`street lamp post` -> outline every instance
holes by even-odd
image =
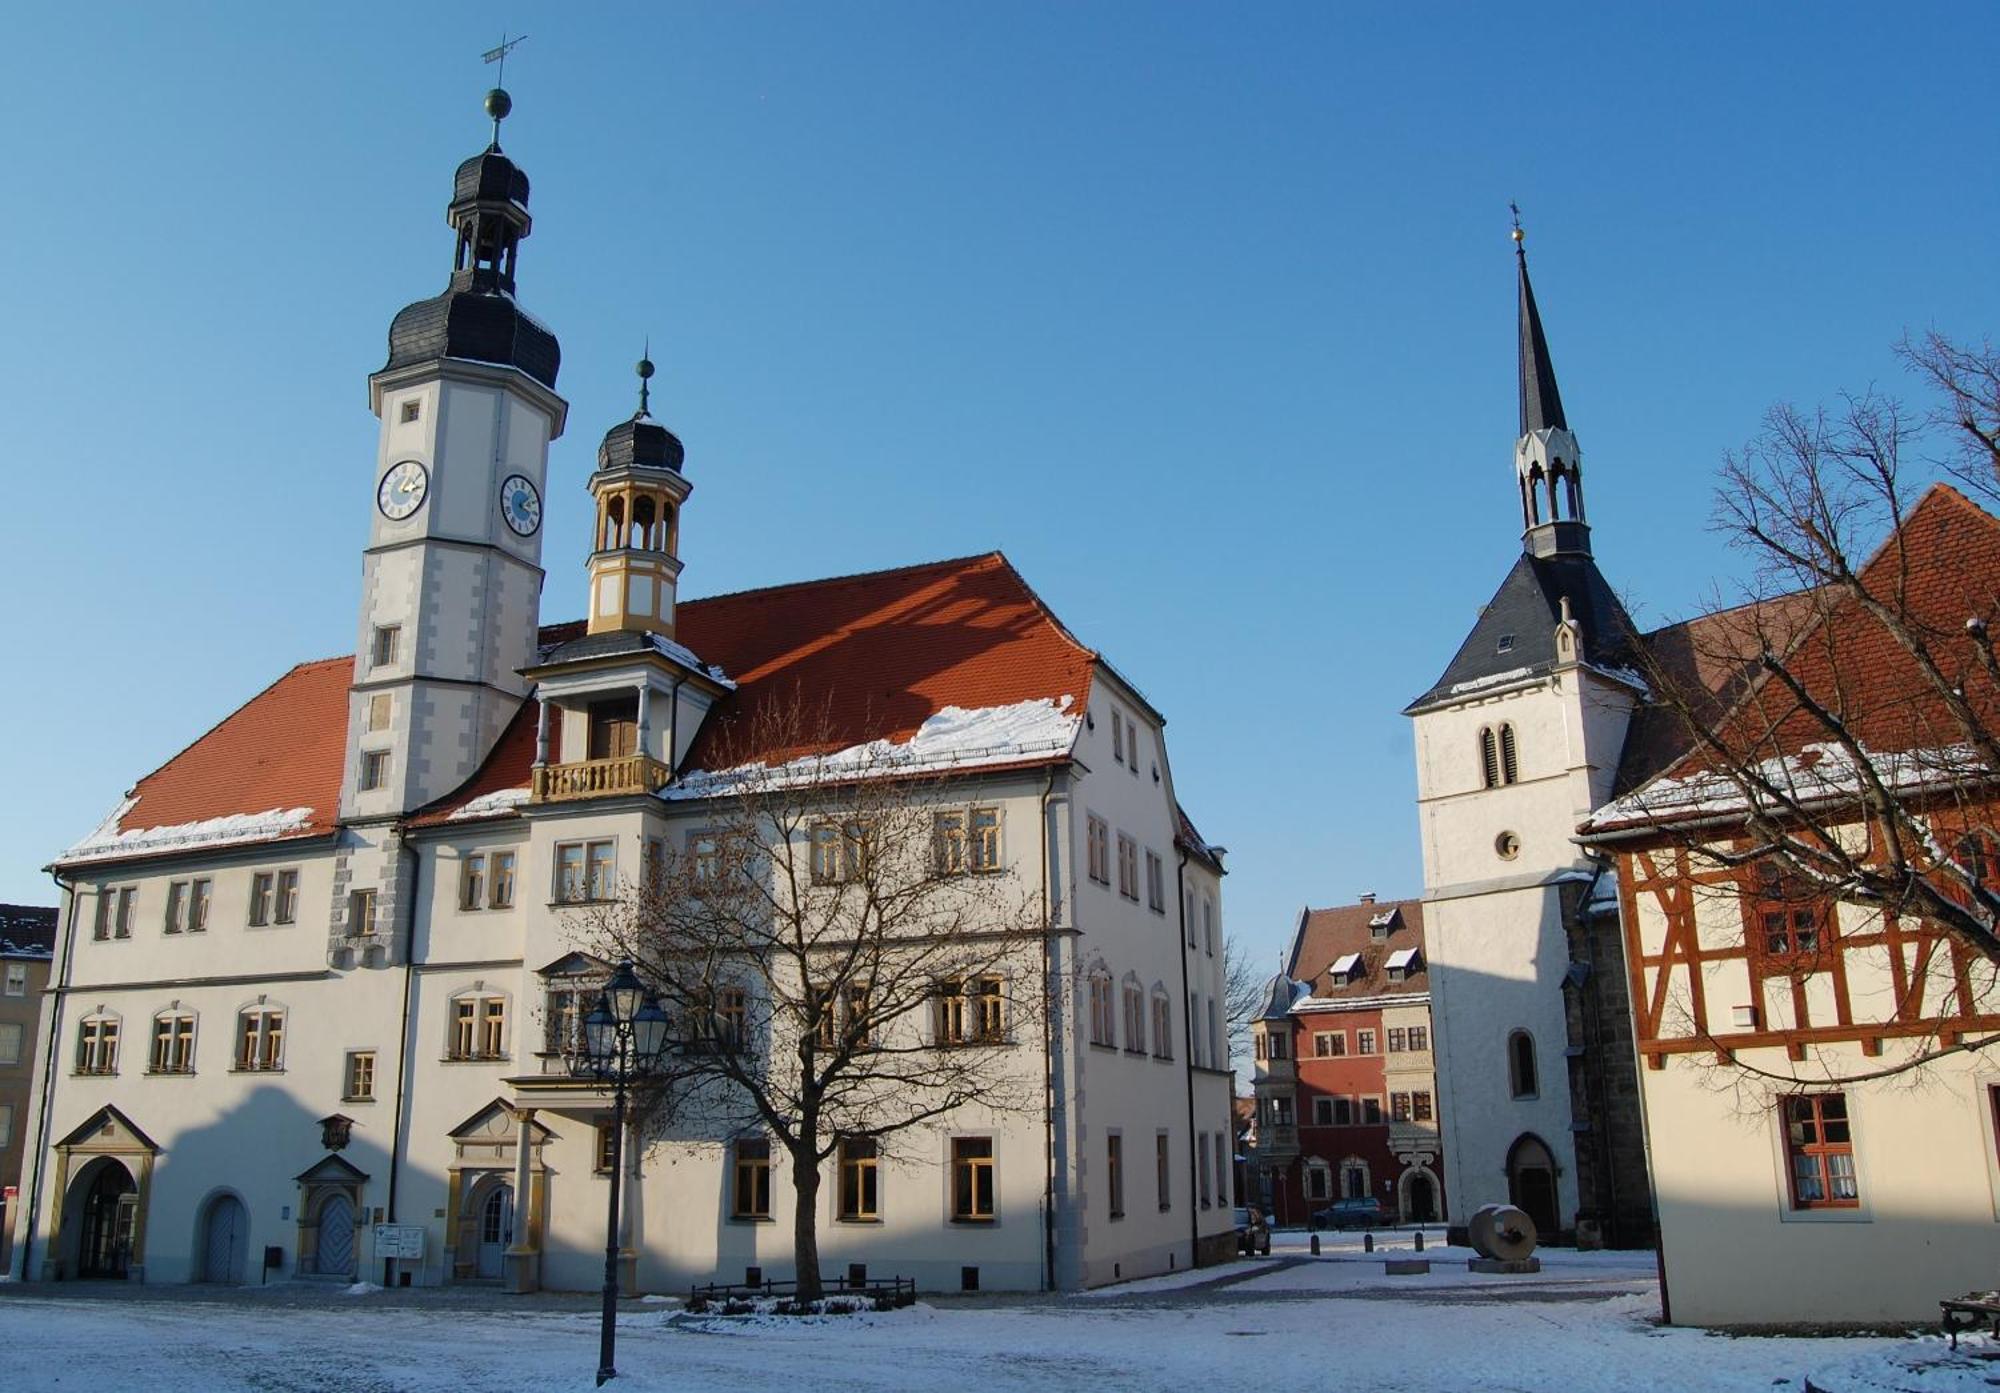
[[[656,1070],[666,1047],[668,1022],[655,994],[648,992],[627,959],[615,971],[583,1022],[583,1050],[577,1068],[612,1087],[614,1104],[599,1366],[595,1383],[600,1386],[615,1376],[615,1315],[618,1292],[619,1211],[628,1087]]]

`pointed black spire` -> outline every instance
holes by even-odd
[[[1516,245],[1519,294],[1519,360],[1520,436],[1526,436],[1545,427],[1568,429],[1547,343],[1534,297],[1525,258],[1524,237],[1516,209],[1513,236]]]

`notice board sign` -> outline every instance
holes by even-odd
[[[424,1255],[425,1228],[421,1225],[379,1224],[374,1227],[374,1251],[377,1259],[394,1259],[420,1261]]]

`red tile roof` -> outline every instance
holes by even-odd
[[[1078,711],[1087,706],[1094,654],[1071,635],[998,552],[887,571],[768,588],[684,602],[678,609],[677,638],[738,684],[712,713],[687,762],[699,768],[725,750],[743,758],[776,761],[813,751],[738,749],[758,710],[801,693],[829,703],[830,749],[875,739],[908,740],[925,720],[946,705],[974,709],[1071,696]],[[311,808],[310,819],[287,836],[325,834],[337,824],[353,658],[340,657],[299,665],[138,784],[136,802],[112,830],[123,832],[291,808]],[[473,779],[419,819],[436,822],[480,794],[525,787],[534,752],[534,706],[526,702]],[[544,644],[575,637],[583,626],[574,622],[543,627]]]
[[[1427,964],[1398,983],[1389,981],[1385,968],[1389,956],[1408,948],[1425,949],[1422,903],[1416,900],[1366,902],[1305,912],[1294,938],[1286,976],[1309,985],[1313,998],[1334,1000],[1427,992],[1428,988]],[[1349,953],[1359,954],[1362,971],[1349,981],[1335,982],[1328,972],[1333,963]],[[1373,921],[1389,915],[1389,930],[1385,939],[1375,939]]]
[[[347,729],[347,701],[355,663],[350,655],[299,664],[138,783],[129,796],[133,801],[110,831],[171,827],[234,815],[254,815],[282,809],[310,808],[310,818],[280,834],[283,839],[327,835],[336,827]]]
[[[1764,642],[1787,655],[1783,666],[1873,752],[1892,753],[1955,747],[1965,739],[1940,697],[1893,633],[1843,590],[1808,591],[1701,620],[1704,661],[1689,670],[1713,696],[1714,725],[1730,750],[1757,758],[1798,755],[1806,745],[1829,740],[1825,725],[1758,667],[1756,658]],[[1904,610],[1951,681],[1962,688],[1989,728],[2000,720],[2000,692],[1981,670],[1965,638],[1965,624],[1975,617],[2000,626],[2000,522],[1952,487],[1932,485],[1859,573],[1869,592],[1887,598],[1901,591]],[[1654,764],[1657,777],[1683,779],[1710,771],[1714,763],[1706,751],[1694,749],[1683,725],[1670,713],[1660,718],[1680,724],[1673,758]],[[1592,821],[1594,829],[1672,818],[1614,810]],[[1646,784],[1620,775],[1621,791]]]

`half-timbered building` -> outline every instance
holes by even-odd
[[[2000,1257],[2000,1063],[1989,1047],[2000,1034],[1991,958],[1912,907],[1918,896],[1858,896],[1855,880],[1821,872],[1832,861],[1884,864],[1889,839],[1920,829],[1911,872],[1968,895],[1994,882],[2000,804],[1988,766],[1966,748],[1965,711],[1990,732],[2000,701],[1979,645],[2000,596],[2000,521],[1941,484],[1924,495],[1859,575],[1858,589],[1822,588],[1704,617],[1652,637],[1655,680],[1694,699],[1648,706],[1633,729],[1619,796],[1584,823],[1585,841],[1616,857],[1624,941],[1663,1249],[1664,1303],[1672,1320],[1703,1325],[1934,1319],[1939,1298],[1991,1287]],[[1891,604],[1922,654],[1871,611]]]

